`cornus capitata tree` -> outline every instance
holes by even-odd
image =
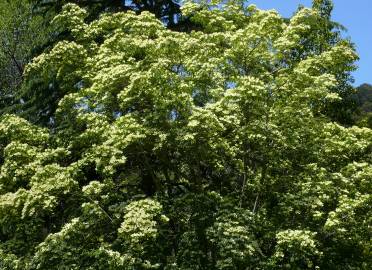
[[[330,120],[323,112],[329,103],[341,98],[335,90],[341,75],[352,71],[357,57],[350,43],[342,38],[327,43],[330,33],[324,29],[324,17],[318,9],[301,8],[289,19],[284,19],[274,10],[267,11],[233,2],[222,6],[188,3],[181,10],[198,27],[190,32],[176,32],[168,29],[150,13],[124,12],[104,15],[91,23],[86,22],[86,11],[73,4],[67,4],[53,22],[58,27],[68,30],[73,38],[59,42],[53,48],[37,57],[26,68],[24,76],[30,86],[57,83],[61,98],[54,119],[56,128],[50,130],[36,126],[19,117],[4,114],[0,122],[0,269],[267,269],[369,269],[371,265],[371,181],[372,175],[371,158],[372,132],[369,128],[344,127]]]

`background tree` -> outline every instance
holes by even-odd
[[[347,31],[342,25],[332,20],[333,2],[330,0],[313,0],[313,9],[317,10],[320,14],[321,26],[318,30],[307,37],[307,40],[304,45],[313,48],[313,53],[317,54],[327,50],[335,44],[343,40],[350,43],[350,45],[354,47],[350,40],[343,39],[343,34]],[[353,86],[354,80],[349,68],[345,70],[338,70],[335,74],[338,84],[334,87],[333,92],[338,94],[340,98],[331,102],[329,102],[325,108],[325,114],[333,120],[343,125],[349,126],[354,124],[353,116],[357,106],[353,97],[355,93],[355,89]],[[309,51],[308,47],[305,51]],[[349,64],[354,65],[354,62]]]
[[[0,3],[0,80],[0,110],[2,113],[13,110],[17,111],[17,109],[21,104],[20,90],[23,78],[24,67],[35,55],[40,53],[40,48],[46,40],[48,33],[41,16],[35,15],[33,11],[34,6],[27,1],[18,1],[20,0],[11,1],[1,0]]]
[[[107,12],[114,12],[132,10],[137,12],[148,11],[154,14],[158,18],[162,20],[167,26],[173,26],[177,23],[180,12],[180,2],[176,0],[138,0],[134,1],[122,0],[108,0],[110,1],[97,0],[93,1],[83,0],[70,1],[66,0],[62,1],[48,0],[31,0],[35,2],[39,12],[50,12],[53,14],[58,14],[66,3],[72,2],[77,4],[82,7],[86,8],[89,14],[88,20],[97,19],[100,14]]]
[[[368,84],[363,84],[357,88],[356,94],[353,97],[358,107],[356,112],[354,114],[354,120],[356,121],[357,125],[372,128],[372,86]]]

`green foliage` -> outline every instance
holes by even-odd
[[[319,269],[318,262],[321,255],[316,246],[316,242],[314,239],[316,234],[309,231],[297,230],[288,230],[277,233],[277,243],[275,252],[273,256],[273,261],[274,265],[272,265],[273,268],[284,269]]]
[[[235,209],[230,207],[220,214],[216,219],[213,225],[207,231],[208,239],[215,248],[216,263],[215,264],[216,269],[237,269],[246,268],[251,265],[257,265],[261,258],[262,253],[255,238],[254,217],[250,211],[239,209]]]
[[[356,93],[354,96],[355,101],[358,107],[358,109],[354,116],[357,126],[372,128],[372,88],[371,86],[367,84],[363,84],[356,89]]]
[[[111,14],[121,11],[131,10],[137,13],[148,11],[156,15],[162,22],[170,27],[179,29],[189,27],[187,20],[180,18],[180,6],[178,2],[173,0],[151,1],[123,1],[119,0],[101,1],[72,1],[28,0],[24,1],[18,0],[14,1],[2,0],[0,4],[0,71],[2,75],[0,81],[0,113],[14,113],[23,117],[32,122],[46,126],[54,127],[54,116],[58,103],[65,93],[59,86],[59,78],[50,79],[47,83],[23,77],[25,65],[29,63],[32,58],[44,51],[49,51],[57,42],[71,37],[71,33],[63,26],[56,28],[50,25],[50,21],[61,11],[63,5],[70,2],[74,2],[88,10],[80,10],[85,13],[84,18],[90,21],[97,19],[101,15],[107,13]]]
[[[325,36],[323,14],[317,9],[302,8],[289,20],[282,19],[276,11],[262,11],[251,5],[245,8],[238,0],[218,9],[206,4],[187,3],[182,10],[201,27],[198,31],[178,32],[168,29],[151,12],[127,12],[103,15],[97,20],[86,20],[86,12],[75,4],[66,4],[53,23],[62,29],[68,28],[71,34],[70,39],[59,42],[50,50],[36,57],[26,68],[27,90],[39,94],[35,85],[58,85],[60,96],[55,116],[55,129],[42,129],[17,116],[5,115],[0,118],[0,265],[5,269],[297,269],[369,269],[371,265],[371,165],[372,129],[356,127],[347,128],[329,120],[326,109],[330,102],[341,98],[334,90],[340,82],[339,75],[352,71],[357,57],[350,43],[338,38],[318,50],[312,45]]]
[[[19,0],[10,1],[2,0],[0,2],[0,81],[0,113],[11,112],[18,112],[21,105],[21,101],[20,88],[23,80],[22,76],[24,71],[25,65],[30,62],[35,53],[38,49],[46,40],[49,33],[44,25],[42,16],[33,14],[33,5],[29,1]]]
[[[35,2],[38,12],[50,13],[54,14],[59,13],[64,5],[68,3],[74,3],[88,10],[90,19],[91,20],[97,19],[102,13],[125,11],[130,10],[138,12],[144,11],[148,11],[156,15],[156,17],[167,23],[167,24],[171,26],[177,23],[175,20],[175,16],[180,15],[180,1],[168,0],[153,1],[147,0],[130,1],[114,0],[97,0],[93,1],[85,0],[76,1],[76,0],[71,1],[63,0],[31,0],[34,4]]]

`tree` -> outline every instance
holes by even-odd
[[[21,80],[20,79],[18,85],[15,91],[18,99],[22,100],[22,104],[19,103],[15,111],[13,107],[7,106],[21,115],[36,124],[52,127],[54,126],[54,114],[59,102],[65,93],[63,89],[61,89],[59,80],[53,80],[46,84],[43,84],[38,81],[32,80],[27,81],[20,87]],[[180,6],[178,2],[172,0],[152,1],[131,1],[127,2],[119,0],[103,1],[100,0],[96,1],[71,1],[76,3],[87,10],[87,14],[85,19],[89,22],[96,19],[101,15],[105,13],[113,13],[131,10],[137,13],[144,11],[148,11],[152,13],[170,28],[180,30],[189,29],[191,24],[185,19],[180,17]],[[48,25],[55,15],[61,11],[63,5],[70,1],[29,0],[32,4],[32,16],[29,18],[31,22],[38,21],[41,15],[43,18],[43,23]],[[52,26],[45,30],[51,33],[45,41],[41,44],[36,44],[43,49],[41,50],[48,51],[59,41],[71,38],[71,33],[66,29],[62,27],[57,29]],[[35,44],[29,44],[27,49],[31,50],[35,50]]]
[[[33,6],[27,1],[22,1],[18,0],[12,1],[1,0],[0,3],[0,79],[0,110],[2,113],[14,110],[14,107],[20,106],[20,89],[22,82],[22,78],[25,65],[35,56],[35,52],[45,41],[48,33],[43,25],[43,21],[41,17],[33,14]]]
[[[357,92],[356,93],[353,97],[358,107],[358,108],[355,114],[354,113],[354,118],[357,124],[357,125],[372,128],[372,86],[367,84],[363,84],[357,88]]]
[[[56,24],[69,29],[73,39],[59,42],[49,51],[35,58],[25,71],[26,80],[33,80],[45,86],[57,80],[63,94],[55,116],[58,129],[50,130],[38,127],[19,117],[6,115],[0,120],[0,265],[6,269],[369,269],[371,264],[371,163],[372,131],[367,128],[345,128],[329,120],[323,113],[328,100],[339,98],[332,90],[338,83],[336,73],[351,70],[357,57],[350,43],[340,40],[320,53],[304,52],[302,57],[293,57],[293,53],[302,49],[301,41],[324,26],[316,9],[301,8],[287,23],[276,11],[262,11],[253,6],[244,7],[238,3],[230,3],[219,9],[206,5],[190,3],[183,6],[183,13],[201,26],[200,31],[180,32],[170,30],[150,12],[143,12],[138,15],[134,12],[107,14],[89,23],[85,19],[88,13],[74,4],[67,4],[55,19]]]
[[[352,84],[354,81],[349,68],[343,70],[339,70],[332,75],[336,76],[337,84],[332,91],[337,93],[341,98],[328,103],[323,112],[331,119],[343,125],[350,126],[354,124],[353,115],[357,108],[356,104],[353,98],[355,90]],[[307,37],[310,42],[305,43],[313,49],[313,53],[317,54],[329,49],[337,43],[343,40],[342,32],[347,30],[342,25],[331,20],[332,11],[334,6],[332,0],[313,0],[313,9],[317,10],[320,15],[320,23],[321,27],[311,35],[311,38]],[[304,50],[309,52],[309,48]],[[350,63],[350,65],[354,65],[354,63]]]

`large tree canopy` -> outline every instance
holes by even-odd
[[[301,8],[289,21],[282,19],[276,11],[262,11],[251,5],[247,7],[233,2],[221,8],[209,5],[190,3],[183,6],[182,11],[201,28],[190,33],[171,31],[150,12],[107,14],[91,22],[86,22],[87,12],[74,4],[65,5],[54,21],[57,26],[69,29],[73,38],[58,43],[49,51],[36,58],[27,66],[25,75],[29,91],[38,91],[32,86],[51,87],[58,82],[61,97],[55,117],[58,127],[51,132],[12,115],[1,116],[0,124],[0,268],[5,269],[293,269],[371,269],[372,175],[371,165],[372,131],[367,128],[345,128],[329,120],[324,114],[330,101],[341,98],[332,90],[340,82],[339,76],[353,70],[356,55],[348,41],[340,39],[325,43],[323,18],[320,9]],[[313,49],[316,42],[323,42],[322,50]]]
[[[38,55],[43,51],[48,51],[59,41],[71,38],[71,33],[65,28],[56,29],[49,22],[60,12],[64,4],[73,2],[86,9],[87,13],[86,20],[91,21],[96,19],[104,13],[111,13],[130,10],[139,13],[146,10],[152,13],[171,29],[186,30],[193,26],[187,19],[180,16],[180,6],[177,1],[169,0],[152,1],[142,0],[138,1],[106,0],[77,0],[73,1],[39,0],[0,0],[0,70],[1,74],[0,81],[0,114],[7,113],[15,113],[38,125],[53,126],[53,117],[59,101],[63,96],[58,86],[58,81],[45,87],[41,85],[33,85],[33,93],[24,88],[24,79],[23,75],[24,67],[34,56]]]

